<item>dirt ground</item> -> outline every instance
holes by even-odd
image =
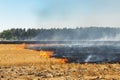
[[[12,45],[13,44],[0,44],[0,80],[120,80],[120,64],[116,63],[117,64],[87,64],[89,63],[84,64],[66,63],[61,63],[61,60],[52,58],[48,58],[40,56],[40,52],[38,51],[28,50],[23,48],[24,46],[25,45],[20,45],[16,44]]]

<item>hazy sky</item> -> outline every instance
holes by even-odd
[[[102,26],[106,27],[107,26],[116,27],[120,27],[120,0],[0,0],[0,31],[5,29],[12,28],[34,28],[47,28],[56,27],[60,28],[67,27],[71,27],[73,28],[77,26],[78,27],[83,27],[88,26],[86,27],[93,26]]]

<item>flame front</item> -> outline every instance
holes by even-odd
[[[47,58],[50,58],[51,56],[54,52],[52,51],[45,51],[41,50],[40,52],[40,56]]]
[[[68,62],[68,60],[66,59],[61,59],[63,58],[57,60],[61,61],[59,62],[63,64],[64,64]]]
[[[54,51],[47,51],[41,50],[40,52],[40,56],[44,57],[45,58],[50,58],[54,53]],[[67,63],[69,61],[67,59],[59,58],[55,58],[56,61],[63,64]]]
[[[51,57],[54,53],[54,51],[50,51],[42,50],[40,52],[40,56],[46,58],[51,58]],[[68,60],[64,58],[54,58],[54,60],[58,62],[59,63],[60,63],[64,64],[68,62]],[[18,49],[25,49],[28,45],[24,43],[20,45]],[[31,46],[33,47],[35,45],[32,44],[28,46],[32,47]],[[34,52],[37,50],[32,50]]]

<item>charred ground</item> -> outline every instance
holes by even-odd
[[[117,64],[107,64],[109,63],[103,64],[91,64],[87,63],[83,64],[71,63],[67,64],[69,63],[61,64],[59,60],[52,58],[45,58],[41,56],[40,57],[40,52],[38,51],[24,49],[24,45],[22,43],[21,45],[15,44],[0,44],[0,79],[3,80],[39,80],[75,80],[119,80],[120,78],[120,64],[116,63]]]

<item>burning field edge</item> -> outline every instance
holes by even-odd
[[[49,57],[54,53],[51,51],[38,51],[34,50],[24,49],[25,48],[25,44],[0,44],[0,79],[7,80],[18,80],[16,79],[25,80],[61,80],[61,79],[64,80],[68,79],[69,80],[91,80],[99,80],[97,79],[107,80],[114,79],[119,80],[120,78],[120,64],[118,63],[111,64],[107,63],[99,64],[94,63],[92,64],[87,63],[83,64],[75,63],[65,63],[68,61],[65,59],[58,59]]]

